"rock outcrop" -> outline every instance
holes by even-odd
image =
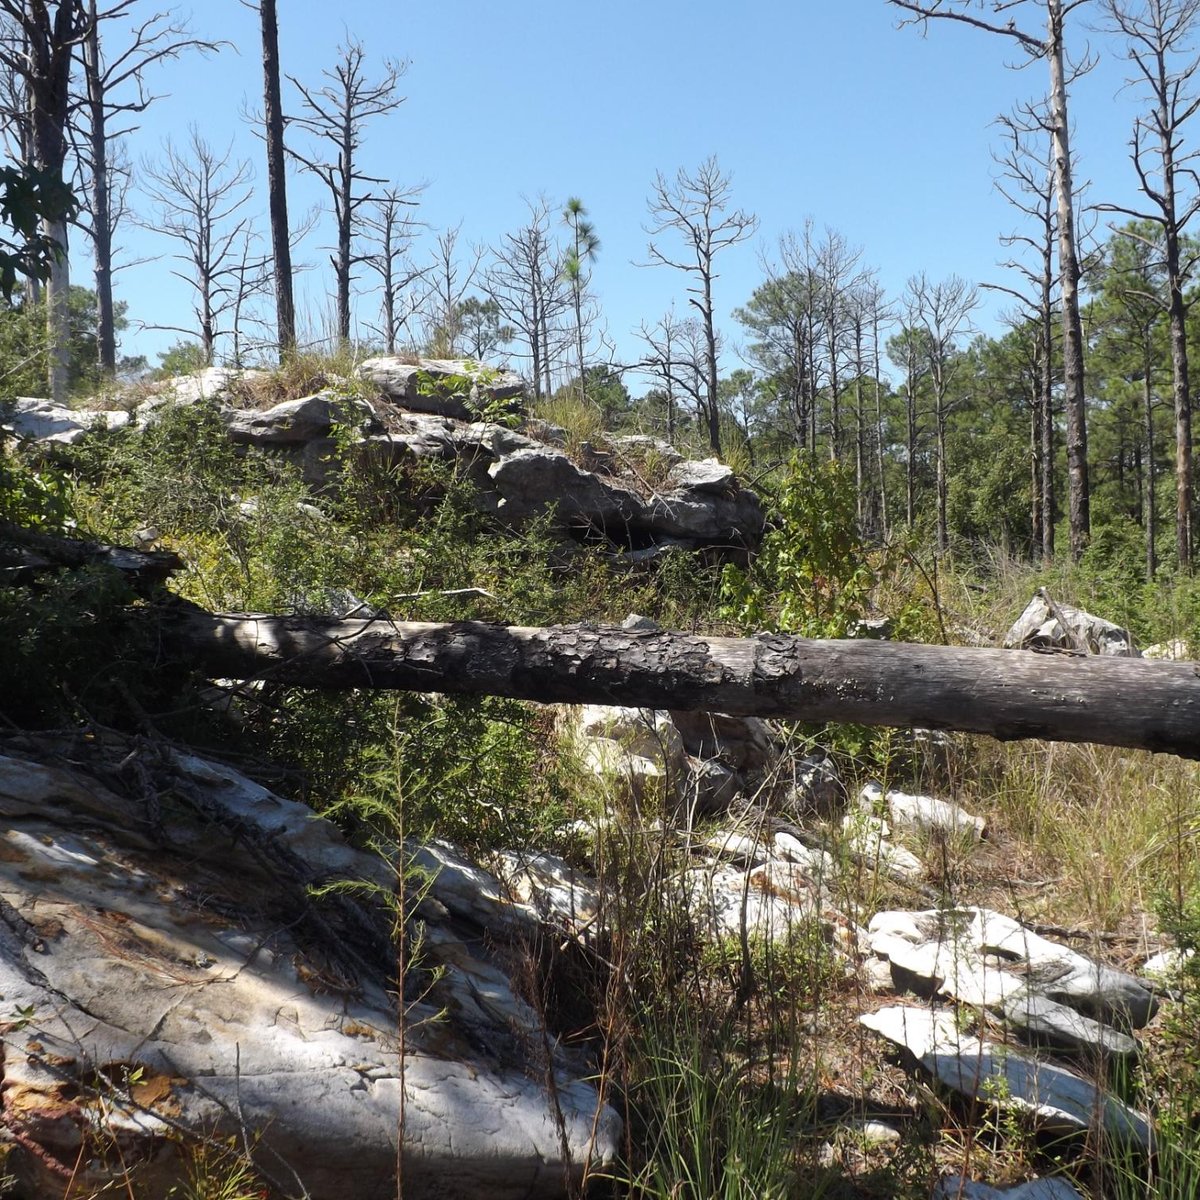
[[[616,1153],[619,1123],[588,1081],[589,1064],[551,1048],[556,1040],[510,982],[523,939],[544,927],[536,909],[511,898],[503,882],[441,846],[422,850],[424,944],[405,974],[403,1021],[388,980],[395,963],[389,907],[375,899],[396,893],[393,865],[347,846],[329,824],[231,770],[178,752],[133,744],[96,765],[112,786],[78,768],[10,753],[0,759],[0,979],[7,1033],[0,1097],[13,1148],[6,1162],[36,1194],[61,1194],[67,1177],[89,1192],[132,1171],[146,1194],[165,1195],[180,1178],[189,1141],[246,1135],[264,1175],[317,1200],[394,1197],[397,1137],[403,1137],[406,1183],[422,1196],[553,1196]],[[308,888],[338,880],[362,892],[363,900],[337,894],[313,902]]]
[[[474,485],[480,507],[516,530],[546,519],[562,539],[610,545],[618,561],[630,566],[652,560],[667,549],[713,549],[722,554],[741,554],[759,544],[766,519],[758,495],[741,486],[731,469],[715,460],[689,461],[656,439],[630,435],[613,437],[611,450],[594,447],[577,461],[561,449],[562,432],[531,419],[518,431],[524,389],[520,377],[467,362],[374,358],[361,364],[359,381],[326,379],[321,391],[264,408],[244,407],[249,396],[266,391],[267,373],[212,368],[163,383],[132,410],[133,424],[143,428],[168,404],[216,403],[234,442],[287,456],[300,464],[306,484],[320,490],[337,476],[340,456],[348,453],[385,470],[428,459],[450,463]],[[36,445],[73,444],[91,430],[122,427],[132,419],[126,410],[62,409],[40,400],[19,400],[11,424],[19,437]],[[634,465],[651,453],[666,473],[661,482],[651,486]]]
[[[1052,650],[1120,657],[1140,657],[1129,631],[1111,622],[1080,609],[1053,602],[1044,589],[1040,589],[1004,637],[1003,647],[1047,651]]]

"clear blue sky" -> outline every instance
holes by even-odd
[[[996,114],[1045,90],[1044,64],[1009,71],[1016,44],[950,23],[932,23],[928,35],[895,26],[898,13],[882,0],[745,0],[737,6],[715,0],[553,0],[431,0],[427,2],[278,0],[284,71],[315,83],[348,32],[365,43],[373,73],[384,55],[408,60],[402,108],[368,128],[364,156],[370,170],[404,185],[426,181],[419,217],[437,229],[463,221],[463,238],[485,244],[523,223],[525,197],[583,198],[603,243],[593,282],[611,335],[624,355],[637,354],[630,331],[683,301],[683,280],[672,271],[634,266],[645,259],[646,198],[655,172],[693,166],[712,153],[733,176],[735,201],[762,220],[756,240],[728,252],[721,263],[717,300],[731,342],[724,369],[733,369],[738,329],[728,317],[762,279],[759,256],[808,217],[842,231],[895,295],[914,271],[1002,282],[1000,236],[1020,221],[993,188]],[[152,82],[169,95],[149,112],[131,143],[135,162],[154,155],[167,134],[181,141],[192,121],[214,145],[234,141],[235,153],[252,158],[259,181],[266,179],[261,147],[241,119],[242,107],[262,103],[257,17],[235,0],[211,0],[191,10],[196,33],[229,40],[239,49],[169,65]],[[1126,71],[1113,42],[1079,24],[1073,38],[1102,52],[1102,63],[1073,92],[1079,179],[1094,181],[1085,198],[1129,203],[1135,196],[1127,145],[1135,98],[1120,88]],[[163,256],[117,275],[117,287],[134,320],[188,325],[188,297]],[[313,266],[303,279],[301,297],[315,325],[326,308],[328,226],[310,235],[299,256]],[[169,254],[166,239],[128,228],[122,239],[130,258]],[[177,335],[129,331],[122,350],[153,356]],[[293,182],[293,213],[319,198],[311,179]],[[987,332],[996,328],[997,299],[978,318]],[[75,279],[88,284],[88,260],[77,251]],[[369,319],[377,310],[374,298],[363,297],[358,310]],[[265,187],[255,201],[265,218]]]

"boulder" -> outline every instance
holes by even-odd
[[[917,884],[925,877],[925,870],[921,860],[910,851],[893,843],[890,839],[890,826],[882,819],[860,809],[846,813],[841,826],[851,858],[867,869],[877,871],[903,884]]]
[[[315,395],[283,402],[263,411],[237,409],[228,411],[225,417],[231,440],[238,443],[260,445],[300,444],[328,437],[334,424],[351,425],[358,429],[380,428],[378,417],[371,406],[364,400],[348,398],[332,390],[326,390]]]
[[[421,359],[413,363],[394,356],[380,356],[363,361],[359,368],[360,376],[378,388],[386,400],[403,409],[469,421],[475,419],[481,410],[496,402],[513,404],[515,410],[526,390],[520,377],[509,371],[494,371],[467,360]],[[471,381],[469,387],[462,387],[464,379]]]
[[[110,780],[138,779],[130,793],[112,791],[79,766],[89,750],[76,743],[71,766],[0,755],[0,883],[5,913],[0,944],[0,988],[10,1022],[0,1090],[12,1145],[5,1165],[32,1195],[60,1195],[67,1177],[89,1194],[112,1184],[129,1168],[140,1194],[165,1196],[184,1179],[191,1139],[246,1139],[264,1176],[316,1200],[394,1197],[397,1131],[402,1129],[406,1183],[424,1197],[557,1196],[578,1185],[587,1160],[602,1166],[618,1149],[619,1119],[599,1101],[586,1063],[559,1049],[545,1067],[529,1070],[528,1047],[557,1045],[511,983],[504,948],[511,933],[541,928],[541,915],[447,846],[428,847],[413,855],[429,867],[420,908],[426,931],[420,955],[407,969],[403,1019],[387,978],[395,963],[388,907],[339,893],[314,901],[309,889],[324,882],[351,880],[361,895],[395,889],[393,866],[346,844],[329,824],[227,768],[170,750],[129,743],[116,747],[98,767]]]
[[[1189,642],[1184,639],[1173,639],[1166,642],[1153,644],[1145,648],[1142,652],[1142,657],[1149,659],[1165,661],[1190,661],[1195,657]]]
[[[1107,656],[1140,657],[1129,631],[1107,620],[1064,604],[1051,604],[1044,589],[1040,589],[1004,637],[1003,648],[1079,651]]]
[[[722,713],[672,710],[670,715],[681,736],[688,753],[702,759],[717,759],[738,771],[761,772],[770,768],[778,758],[777,742],[768,725],[759,718],[727,715]]]
[[[671,467],[667,482],[671,489],[683,493],[693,493],[723,497],[730,497],[738,491],[739,486],[733,471],[717,459],[712,457],[702,460],[679,460]]]
[[[48,400],[35,398],[17,398],[6,422],[19,439],[51,445],[73,445],[89,432],[121,429],[130,422],[130,414],[123,410],[71,409]]]
[[[915,830],[921,832],[965,837],[975,841],[981,840],[985,832],[985,821],[952,802],[895,790],[884,792],[878,783],[870,782],[860,791],[859,806],[866,811],[886,815],[895,828]]]
[[[1101,1131],[1119,1150],[1149,1152],[1154,1144],[1150,1120],[1107,1093],[1094,1082],[1061,1067],[1038,1061],[1015,1048],[965,1034],[955,1012],[899,1005],[860,1016],[859,1023],[909,1051],[924,1069],[947,1087],[975,1101],[1028,1116],[1037,1126],[1050,1132],[1081,1133]]]
[[[578,466],[565,453],[541,447],[521,449],[506,455],[488,469],[492,485],[500,497],[499,515],[511,524],[518,525],[552,510],[557,523],[564,528],[586,528],[611,536],[614,541],[627,541],[631,526],[644,524],[644,507],[640,498],[631,490],[611,484]]]
[[[1157,999],[1136,977],[1107,966],[1041,936],[1010,917],[981,907],[910,912],[882,912],[871,920],[869,928],[871,950],[890,960],[897,983],[1001,1012],[1011,1024],[1067,1048],[1127,1056],[1136,1054],[1136,1044],[1122,1031],[1146,1025],[1157,1011]]]

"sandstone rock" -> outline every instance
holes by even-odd
[[[0,883],[6,915],[0,940],[0,985],[7,1011],[28,1014],[10,1038],[1,1085],[8,1124],[22,1135],[5,1162],[33,1194],[60,1195],[59,1167],[89,1194],[134,1167],[135,1185],[148,1195],[166,1195],[180,1180],[188,1137],[248,1135],[264,1172],[317,1200],[393,1197],[402,1087],[406,1181],[423,1196],[558,1196],[568,1173],[578,1180],[590,1147],[601,1164],[615,1154],[618,1118],[599,1104],[586,1067],[562,1053],[554,1062],[555,1100],[546,1095],[544,1069],[528,1070],[528,1046],[544,1044],[539,1019],[517,995],[489,940],[542,924],[535,909],[512,900],[501,882],[436,846],[425,857],[439,867],[421,907],[428,925],[423,960],[410,971],[403,1072],[398,1058],[399,1018],[387,983],[391,919],[386,908],[337,896],[313,905],[306,888],[332,876],[392,891],[396,877],[389,863],[349,847],[327,823],[225,767],[159,750],[142,761],[143,779],[164,790],[126,799],[75,769],[0,756]],[[169,821],[158,822],[158,803],[169,806]]]
[[[1191,661],[1194,657],[1190,643],[1183,639],[1174,639],[1163,643],[1156,643],[1145,648],[1142,652],[1142,657],[1149,659],[1168,661]]]
[[[985,1104],[1026,1114],[1039,1126],[1050,1131],[1081,1132],[1100,1129],[1119,1147],[1147,1151],[1152,1147],[1153,1133],[1149,1120],[1100,1088],[1096,1083],[1057,1066],[1040,1062],[1014,1048],[962,1033],[954,1012],[894,1005],[859,1017],[860,1023],[910,1052],[929,1073],[956,1092]]]
[[[259,445],[300,444],[329,436],[334,422],[364,429],[379,428],[379,420],[373,409],[366,401],[347,398],[330,389],[312,396],[283,402],[264,411],[246,410],[231,410],[226,417],[230,437],[234,442]]]
[[[575,723],[575,731],[581,746],[584,764],[596,774],[618,782],[633,801],[639,803],[648,794],[674,808],[686,802],[690,771],[682,738],[667,712],[593,705],[580,708]]]
[[[130,414],[122,410],[95,410],[73,409],[58,405],[48,400],[33,398],[17,398],[8,423],[18,438],[48,444],[73,445],[89,432],[121,429],[130,422]]]
[[[826,818],[833,816],[844,805],[845,789],[835,764],[824,752],[817,752],[797,760],[792,767],[792,780],[782,803],[783,812],[795,820],[803,820],[814,815]]]
[[[919,882],[925,876],[924,868],[919,858],[910,851],[889,841],[890,829],[885,821],[861,810],[846,813],[842,826],[849,852],[854,859],[869,870],[877,870],[890,877],[907,884]]]
[[[884,811],[895,828],[967,836],[975,841],[981,840],[985,831],[985,821],[953,803],[931,797],[890,790],[885,793],[877,783],[871,782],[864,786],[859,797],[859,806],[868,812]]]
[[[482,408],[493,402],[517,402],[524,394],[524,384],[518,376],[508,371],[490,372],[469,361],[422,359],[414,363],[390,355],[367,359],[359,367],[360,376],[379,388],[385,398],[401,408],[466,420],[475,419]],[[470,391],[464,395],[457,390],[458,380],[463,377],[472,380]],[[431,386],[422,386],[422,379],[428,380]]]
[[[1090,653],[1109,656],[1140,657],[1129,631],[1090,613],[1062,604],[1055,605],[1069,628],[1064,630],[1042,591],[1038,591],[1002,641],[1005,648],[1074,650],[1082,648]]]
[[[565,527],[586,527],[608,534],[618,541],[626,540],[631,526],[642,523],[643,504],[633,491],[606,482],[596,475],[580,468],[564,453],[544,448],[529,448],[507,455],[488,469],[492,484],[501,497],[500,514],[508,521],[519,524],[552,509],[558,522]]]
[[[779,754],[776,739],[765,722],[758,718],[735,716],[719,713],[672,710],[670,716],[678,729],[688,753],[703,759],[717,759],[738,771],[761,772],[772,766]]]
[[[680,460],[673,465],[668,476],[668,486],[677,491],[712,495],[722,497],[732,496],[739,488],[733,470],[714,457],[702,460]]]
[[[684,461],[684,457],[669,443],[657,437],[636,434],[626,435],[607,434],[606,439],[619,455],[633,458],[640,462],[653,458],[669,469]]]
[[[986,908],[877,913],[868,926],[872,951],[889,959],[898,981],[971,1004],[1001,1011],[1015,1024],[1074,1048],[1131,1055],[1137,1046],[1117,1029],[1145,1026],[1158,1008],[1154,996],[1136,979],[1040,936],[1014,920]]]
[[[736,771],[715,760],[689,758],[690,781],[688,787],[688,803],[694,817],[715,815],[727,810],[743,792],[744,784],[742,776]]]

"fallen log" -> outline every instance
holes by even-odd
[[[586,625],[527,628],[464,622],[442,624],[243,614],[216,614],[185,608],[163,616],[166,642],[211,676],[236,679],[267,678],[283,684],[322,689],[378,688],[512,697],[542,702],[598,703],[881,726],[920,727],[988,734],[1002,740],[1030,738],[1110,744],[1200,758],[1200,664],[867,641],[819,641],[769,633],[746,639]]]

